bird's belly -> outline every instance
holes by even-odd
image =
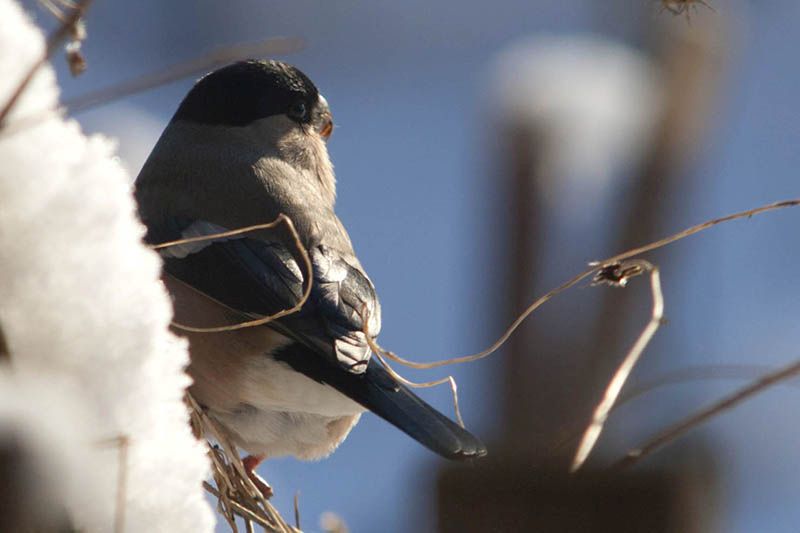
[[[248,406],[234,412],[211,413],[226,429],[236,444],[249,453],[271,457],[290,455],[305,460],[319,459],[328,456],[344,439],[359,419],[360,414],[335,417],[307,413],[258,410]]]
[[[335,389],[311,379],[272,357],[272,352],[294,341],[265,326],[218,333],[196,333],[175,329],[177,334],[189,339],[191,360],[188,372],[193,380],[190,390],[197,401],[229,431],[238,445],[253,454],[294,455],[307,460],[328,455],[345,437],[365,409]],[[176,322],[193,326],[206,327],[234,324],[238,319],[227,308],[167,275],[165,281],[173,298]]]
[[[218,411],[233,411],[248,405],[260,410],[314,414],[334,417],[359,414],[365,409],[333,388],[309,378],[293,369],[287,364],[272,357],[274,351],[294,341],[265,326],[260,326],[225,332],[199,333],[175,329],[176,334],[189,339],[191,360],[188,371],[194,382],[190,390],[202,405]],[[241,320],[222,305],[167,275],[165,281],[173,298],[176,322],[193,326],[206,327],[234,324]]]

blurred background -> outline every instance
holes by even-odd
[[[279,36],[302,37],[305,48],[282,58],[305,70],[330,102],[337,128],[329,143],[339,182],[337,210],[379,292],[385,314],[381,345],[414,360],[431,360],[478,351],[489,345],[531,300],[585,268],[585,264],[722,214],[798,196],[800,67],[797,62],[799,3],[789,0],[755,2],[712,0],[713,7],[675,16],[652,0],[371,2],[142,0],[135,2],[94,2],[87,19],[86,74],[72,79],[64,61],[56,61],[66,99],[200,56],[220,46]],[[579,488],[562,478],[579,436],[614,369],[650,316],[649,286],[643,277],[626,289],[580,286],[541,308],[500,352],[481,362],[428,372],[404,371],[407,377],[421,380],[451,373],[457,378],[466,425],[489,444],[491,458],[483,465],[449,466],[387,424],[367,414],[336,453],[318,464],[286,459],[268,460],[260,470],[275,489],[274,503],[288,518],[298,491],[303,529],[321,532],[320,515],[334,511],[353,532],[457,531],[460,519],[477,530],[590,530],[578,524],[626,523],[632,531],[798,531],[800,510],[795,501],[800,485],[800,433],[794,404],[800,392],[790,386],[777,387],[696,430],[618,478]],[[786,211],[721,226],[646,256],[661,267],[668,323],[659,331],[633,375],[628,390],[666,377],[675,382],[633,398],[614,412],[587,469],[599,472],[652,434],[766,371],[798,357],[800,290],[797,280],[797,213]],[[134,177],[192,81],[188,79],[75,115],[86,130],[116,136],[122,161]],[[446,387],[421,392],[435,406],[452,415],[450,393]],[[53,27],[51,17],[31,0],[25,4],[44,27]],[[635,514],[659,517],[658,528],[639,526]],[[578,520],[570,525],[557,518],[565,513]]]

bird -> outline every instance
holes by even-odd
[[[326,144],[334,128],[329,104],[308,76],[294,66],[275,60],[246,60],[227,65],[200,78],[185,96],[145,162],[135,182],[134,193],[148,245],[183,240],[181,244],[158,249],[163,261],[162,279],[172,299],[174,311],[173,331],[189,341],[191,394],[237,446],[248,454],[243,461],[247,473],[267,496],[272,491],[254,470],[266,457],[293,456],[304,461],[324,458],[335,450],[366,411],[374,413],[438,455],[455,460],[477,459],[487,453],[482,441],[424,401],[391,374],[369,347],[381,329],[381,310],[375,287],[356,256],[350,237],[335,211],[336,179]],[[275,220],[282,216],[291,220],[296,234],[283,227],[220,237],[219,233]],[[250,328],[237,326],[299,306],[298,311]],[[203,328],[234,326],[226,331],[207,332]],[[304,262],[299,245],[307,252],[311,268]]]

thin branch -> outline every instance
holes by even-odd
[[[220,48],[193,59],[98,90],[66,100],[58,108],[43,110],[20,118],[3,130],[0,138],[7,137],[34,125],[50,116],[53,111],[77,113],[108,104],[124,98],[168,84],[193,75],[204,74],[223,65],[242,59],[287,54],[303,48],[303,41],[298,38],[277,37],[254,43],[240,43]]]
[[[773,371],[775,369],[764,365],[699,365],[679,369],[656,377],[631,388],[621,395],[619,400],[615,405],[612,411],[639,397],[662,387],[679,384],[691,381],[721,379],[751,380],[761,374]],[[791,382],[784,385],[792,386]]]
[[[665,246],[720,224],[743,218],[749,218],[767,212],[800,205],[800,199],[792,199],[773,203],[706,221],[661,239],[602,260],[590,263],[591,268],[573,277],[536,300],[521,313],[495,342],[486,349],[474,354],[424,363],[409,360],[379,346],[366,330],[367,320],[362,316],[365,326],[365,336],[370,347],[394,378],[410,387],[430,387],[449,382],[453,393],[455,411],[459,422],[463,426],[457,395],[457,386],[452,376],[424,383],[414,383],[404,378],[391,368],[384,357],[414,369],[429,369],[475,361],[489,356],[499,349],[534,311],[554,297],[591,276],[595,276],[594,283],[608,283],[624,287],[630,277],[638,275],[637,268],[650,264],[646,262],[626,261],[634,257]],[[663,298],[657,269],[650,265],[653,300],[653,314],[649,323],[642,332],[607,389],[603,399],[595,411],[592,422],[586,431],[573,463],[573,470],[579,468],[595,443],[624,383],[643,350],[658,328],[663,314]],[[617,278],[609,277],[613,273]]]
[[[101,447],[113,447],[118,449],[117,481],[113,529],[114,533],[123,533],[125,528],[125,516],[127,497],[128,459],[130,444],[130,438],[126,435],[121,435],[116,437],[97,441],[95,445]]]
[[[44,65],[55,50],[73,31],[76,25],[84,15],[92,0],[80,0],[70,12],[64,16],[58,27],[48,38],[46,44],[44,53],[29,69],[7,101],[0,110],[0,128],[5,127],[7,118],[30,83],[39,69]]]
[[[763,365],[731,365],[700,365],[679,369],[656,377],[639,385],[632,387],[621,394],[617,402],[613,404],[610,413],[614,413],[624,405],[646,394],[662,387],[698,380],[725,379],[752,380],[755,376],[775,370]],[[562,427],[558,433],[561,437],[548,454],[552,457],[582,435],[582,430],[575,423],[571,423],[566,427]],[[790,382],[778,384],[796,388],[800,388],[800,384],[794,384]]]
[[[600,261],[590,262],[591,268],[573,277],[536,300],[521,313],[495,342],[483,351],[473,354],[424,363],[405,359],[389,351],[384,352],[391,355],[394,360],[406,366],[417,369],[429,369],[443,366],[470,362],[485,358],[499,349],[511,336],[522,323],[537,309],[552,298],[602,270],[606,266],[618,263],[665,246],[720,224],[743,218],[749,218],[767,212],[800,205],[800,198],[778,202],[716,218],[688,228],[672,235],[642,246],[624,252]]]
[[[218,508],[233,530],[236,531],[234,512],[247,520],[256,522],[269,532],[282,533],[293,533],[297,530],[288,525],[275,509],[264,497],[247,474],[236,447],[228,438],[224,429],[201,408],[191,394],[186,392],[186,402],[190,409],[193,430],[196,436],[206,435],[220,444],[221,449],[209,446],[209,454],[212,464],[212,471],[217,487],[216,492],[211,492],[218,496]],[[205,488],[210,492],[211,486],[204,483]],[[248,509],[249,513],[241,511],[242,507]]]
[[[716,9],[705,0],[660,0],[662,5],[662,11],[666,10],[675,15],[685,14],[687,22],[691,25],[691,9],[697,10],[697,3],[705,7],[712,12],[716,12]]]
[[[595,264],[606,264],[625,260],[665,246],[677,241],[693,235],[717,225],[739,219],[752,217],[767,212],[790,207],[796,207],[800,205],[800,198],[796,198],[777,202],[727,215],[701,223],[669,236],[637,248],[632,249],[599,262],[592,263]]]
[[[605,423],[618,397],[621,390],[646,347],[662,323],[664,310],[664,304],[658,268],[643,260],[638,260],[638,266],[644,270],[650,272],[652,297],[652,311],[651,318],[622,362],[606,388],[603,397],[593,412],[592,419],[585,431],[578,447],[571,466],[571,472],[577,471],[584,463],[590,454],[602,431]]]
[[[304,45],[303,39],[288,37],[276,37],[253,43],[239,43],[215,49],[203,55],[135,78],[67,100],[62,104],[69,112],[76,113],[107,104],[129,96],[171,83],[192,76],[205,73],[238,60],[288,54],[302,49]]]
[[[405,359],[390,351],[382,350],[392,359],[406,366],[417,369],[430,369],[439,367],[476,361],[485,358],[497,351],[511,336],[526,319],[537,309],[557,295],[574,286],[598,271],[599,267],[594,267],[577,275],[555,288],[536,300],[523,311],[512,323],[499,338],[486,349],[480,352],[468,355],[424,363]]]
[[[265,528],[270,528],[273,526],[263,518],[259,516],[240,504],[234,501],[230,501],[231,505],[234,509],[236,513],[240,515],[244,519],[254,522]],[[205,480],[203,484],[204,489],[210,494],[219,499],[223,497],[218,490]]]
[[[118,473],[115,516],[114,521],[114,533],[123,533],[125,529],[125,519],[127,483],[128,466],[128,456],[130,440],[127,436],[122,436],[119,440]]]
[[[271,229],[282,223],[286,225],[291,235],[295,245],[303,260],[306,271],[306,281],[304,291],[299,301],[293,306],[268,316],[252,320],[229,325],[213,327],[197,327],[181,324],[173,321],[171,325],[180,330],[198,333],[214,333],[232,331],[263,325],[299,311],[309,298],[313,282],[313,267],[308,251],[304,245],[291,219],[284,214],[280,214],[273,222],[249,226],[232,230],[206,235],[176,240],[150,246],[153,250],[157,250],[184,244],[207,241],[244,234],[260,230]]]
[[[749,385],[671,426],[654,437],[641,446],[630,451],[620,460],[612,466],[612,470],[620,470],[632,466],[658,449],[678,438],[722,412],[732,408],[774,385],[800,375],[800,361],[796,361],[779,370],[766,374]]]
[[[461,413],[459,404],[457,383],[453,376],[449,375],[440,379],[426,382],[414,382],[409,380],[398,373],[391,367],[384,357],[392,358],[393,354],[384,351],[374,343],[370,343],[375,354],[392,377],[405,385],[414,388],[430,388],[441,385],[445,383],[449,383],[452,396],[455,415],[459,425],[464,429],[465,425]]]
[[[449,375],[441,379],[425,382],[412,382],[395,371],[385,359],[397,360],[397,356],[382,349],[375,341],[369,330],[369,317],[366,304],[362,307],[361,313],[362,323],[363,324],[362,331],[366,339],[368,346],[383,365],[387,371],[393,378],[407,386],[414,388],[431,388],[445,383],[449,383],[453,400],[455,415],[460,426],[464,429],[465,425],[460,410],[457,384],[453,376]]]
[[[299,491],[296,491],[294,497],[294,511],[295,525],[296,529],[301,530],[300,522],[300,518],[299,495]]]

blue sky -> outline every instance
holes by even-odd
[[[90,70],[73,81],[59,64],[65,95],[70,96],[192,57],[219,45],[279,35],[301,36],[307,48],[286,58],[308,73],[329,100],[338,127],[329,145],[339,181],[338,214],[348,228],[360,257],[379,290],[384,312],[383,345],[409,357],[428,358],[475,351],[487,345],[504,326],[496,290],[504,275],[504,250],[496,225],[503,210],[502,190],[493,174],[491,65],[499,53],[524,36],[592,33],[641,47],[644,18],[661,16],[653,2],[554,2],[516,0],[489,4],[475,1],[339,2],[242,0],[234,3],[178,1],[96,2],[88,19],[89,38],[84,47]],[[797,62],[799,4],[788,0],[761,3],[713,2],[729,23],[725,67],[709,115],[705,139],[682,173],[682,184],[661,199],[669,215],[662,225],[664,234],[718,215],[799,195],[800,141],[800,69]],[[662,265],[670,324],[658,334],[634,380],[686,365],[736,363],[779,365],[797,357],[800,305],[796,228],[800,214],[788,211],[718,228],[655,255]],[[432,531],[434,482],[441,461],[393,428],[367,414],[333,457],[315,464],[286,459],[268,461],[262,471],[276,489],[275,504],[290,516],[292,497],[299,490],[304,526],[312,532],[321,512],[329,509],[341,515],[354,531]],[[781,387],[762,396],[697,431],[716,459],[721,497],[720,528],[725,531],[797,531],[800,510],[793,501],[799,488],[798,431],[792,403],[798,391]],[[134,173],[192,81],[185,80],[79,116],[89,131],[103,131],[119,137],[122,151]],[[614,458],[655,430],[737,386],[734,382],[695,382],[662,390],[618,411],[599,449],[602,458]],[[468,426],[490,443],[499,428],[502,352],[492,359],[452,370],[459,382],[463,412]],[[619,251],[601,247],[608,220],[599,219],[565,232],[569,244],[549,250],[544,284],[554,285],[583,268],[582,262]],[[450,414],[447,389],[423,392],[431,402]]]

